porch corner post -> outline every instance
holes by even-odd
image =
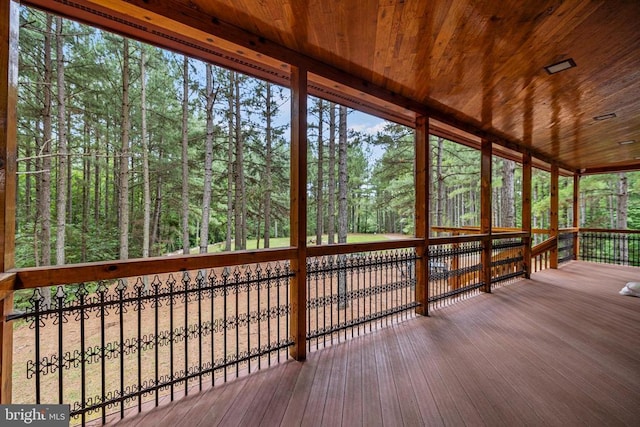
[[[13,351],[13,327],[12,323],[6,320],[6,316],[13,311],[13,291],[0,291],[0,339],[2,346],[0,353],[1,364],[0,379],[0,404],[8,404],[12,403],[12,379],[13,365],[12,361]]]
[[[296,66],[291,66],[291,188],[290,199],[291,203],[290,214],[290,245],[297,248],[297,256],[291,260],[291,265],[294,275],[291,280],[290,304],[291,308],[290,323],[291,333],[294,343],[290,350],[290,355],[296,360],[301,361],[306,358],[306,336],[307,332],[306,317],[306,273],[307,241],[306,237],[307,219],[307,197],[306,193],[307,173],[307,70]]]
[[[580,175],[578,174],[574,174],[573,179],[573,220],[572,227],[574,228],[573,241],[573,259],[578,260],[580,255],[579,250],[579,229],[580,219],[579,215],[580,211],[579,206],[580,200],[579,195],[580,187],[579,189]]]
[[[532,263],[531,262],[532,225],[531,207],[532,181],[532,157],[530,151],[524,151],[522,159],[523,168],[522,179],[522,229],[526,234],[523,255],[523,259],[525,274],[525,278],[530,279]]]
[[[483,269],[482,273],[485,292],[491,293],[492,259],[492,187],[491,183],[492,175],[492,141],[483,138],[481,148],[481,207],[480,232],[486,236],[483,239],[482,263]]]
[[[558,255],[559,221],[559,167],[555,163],[551,165],[550,204],[550,237],[555,239],[555,243],[550,252],[550,269],[558,269]]]
[[[421,116],[416,119],[415,151],[415,234],[421,241],[416,248],[417,259],[416,264],[416,276],[415,299],[420,305],[416,307],[416,313],[425,316],[429,314],[428,300],[429,294],[428,286],[429,280],[428,257],[430,222],[429,197],[430,179],[429,121],[428,117]]]
[[[0,264],[0,272],[5,286],[6,272],[15,266],[16,167],[17,149],[17,136],[16,132],[17,116],[18,51],[19,9],[19,3],[14,0],[0,0],[0,39],[2,43],[0,47],[0,226]],[[0,293],[0,339],[1,343],[0,360],[0,404],[10,404],[12,399],[12,372],[13,332],[12,325],[6,321],[6,317],[13,309],[13,284]]]

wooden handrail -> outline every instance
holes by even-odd
[[[158,274],[248,264],[292,259],[296,253],[296,247],[229,252],[213,254],[176,255],[132,260],[96,262],[61,266],[50,266],[13,269],[0,276],[0,298],[13,290],[104,280],[111,280],[124,277]],[[389,241],[313,246],[307,247],[307,256],[333,255],[368,251],[387,250],[416,247],[421,243],[421,239],[409,238]],[[457,236],[434,237],[429,240],[433,245],[480,241],[490,236],[476,233]],[[640,230],[600,229],[592,228],[566,228],[558,231],[562,233],[591,232],[640,234]],[[519,229],[503,228],[496,228],[490,238],[526,237],[527,233]],[[535,257],[553,248],[557,240],[553,237],[533,247],[531,255]],[[432,230],[465,231],[473,231],[473,227],[456,228],[450,227],[432,227]]]
[[[479,231],[481,227],[473,226],[454,227],[440,226],[432,226],[431,229],[434,232],[460,232]],[[526,233],[526,231],[521,228],[515,227],[492,227],[492,233],[513,232],[521,232]],[[547,229],[531,229],[532,234],[549,234],[551,230]]]
[[[11,270],[6,279],[0,278],[0,291],[6,291],[93,281],[119,279],[117,278],[196,270],[204,268],[216,268],[264,262],[272,262],[292,259],[297,251],[295,247],[228,252],[213,254],[178,255],[130,260],[120,260],[67,265],[23,268]],[[418,246],[423,240],[412,238],[398,240],[364,243],[312,246],[307,248],[307,256],[336,255],[357,252],[398,249]]]
[[[537,245],[532,248],[531,253],[531,257],[534,258],[539,255],[550,250],[555,247],[557,242],[556,243],[557,238],[554,236],[549,238]]]
[[[603,233],[624,234],[640,234],[640,230],[618,229],[609,229],[589,228],[579,228],[578,231],[581,232],[599,232]]]
[[[327,245],[309,246],[307,248],[307,256],[312,257],[331,255],[345,254],[357,252],[366,252],[388,250],[416,247],[423,243],[424,239],[414,238],[408,238],[406,239],[390,240],[386,241],[361,243],[352,243]]]
[[[11,271],[16,277],[14,290],[22,289],[104,280],[111,280],[126,277],[170,273],[174,272],[196,270],[204,268],[213,268],[292,259],[296,253],[296,248],[284,248],[229,252],[214,254],[201,254],[168,256],[143,259],[85,263],[72,265],[39,267],[15,269]]]
[[[272,262],[293,259],[297,249],[293,247],[206,254],[177,255],[130,260],[118,260],[56,266],[35,267],[14,269],[0,276],[0,292],[10,292],[14,290],[105,280],[113,280],[118,278],[196,270],[204,268],[217,268],[264,262]],[[313,246],[306,247],[308,257],[344,254],[356,252],[389,250],[416,247],[423,241],[417,238],[408,238],[396,240],[376,242]],[[458,236],[436,237],[429,239],[432,245],[450,244],[479,241],[489,238],[488,234],[470,234]],[[491,234],[492,239],[526,237],[526,232],[506,232]]]
[[[430,246],[433,245],[449,244],[469,242],[476,241],[482,241],[490,236],[487,234],[474,234],[472,235],[451,236],[443,237],[434,237],[429,239]]]
[[[576,233],[580,231],[580,229],[576,227],[569,227],[565,228],[561,228],[557,231],[559,231],[559,233],[563,233],[567,234],[572,233]]]
[[[523,238],[528,236],[528,233],[527,233],[523,231],[518,231],[516,232],[504,232],[492,233],[491,236],[492,239],[517,238]]]

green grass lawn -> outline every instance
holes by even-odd
[[[347,243],[363,243],[390,240],[385,234],[348,234],[347,239]],[[280,248],[289,246],[289,237],[270,238],[270,248]],[[209,245],[208,250],[209,253],[223,252],[225,246],[224,242],[219,242],[214,244]],[[254,239],[247,241],[247,250],[256,250],[257,241]],[[328,239],[326,234],[322,239],[323,243],[326,244]],[[264,242],[261,238],[260,243],[260,249],[264,248]],[[192,249],[192,253],[197,253],[198,248]],[[316,241],[314,236],[309,236],[310,240],[312,238]],[[309,245],[315,245],[315,243],[309,243]],[[232,241],[232,251],[234,246]]]

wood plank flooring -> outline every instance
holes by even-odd
[[[535,273],[530,280],[524,280],[436,311],[429,317],[419,317],[310,354],[304,363],[290,361],[114,423],[120,426],[280,426],[410,426],[465,425],[514,426],[518,425],[583,426],[587,425],[640,426],[640,299],[617,294],[627,281],[640,281],[640,269],[573,261],[557,269]]]

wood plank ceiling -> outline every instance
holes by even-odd
[[[459,123],[509,143],[528,147],[542,158],[556,160],[564,167],[577,171],[592,171],[640,168],[640,0],[546,0],[528,1],[506,0],[357,0],[127,0],[27,0],[32,4],[198,56],[282,82],[288,80],[289,63],[305,61],[315,73],[318,64],[326,64],[315,77],[311,75],[312,93],[332,98],[351,97],[351,104],[373,112],[378,109],[401,123],[413,120],[418,104],[451,124]],[[543,67],[571,58],[578,66],[550,76]],[[327,82],[335,70],[351,75],[353,89]],[[369,87],[379,88],[384,101],[368,99]],[[387,101],[400,94],[401,107],[392,107]],[[615,117],[604,121],[593,118],[615,112]],[[154,39],[154,30],[164,34],[164,40]],[[190,40],[189,44],[175,42],[176,36]]]

